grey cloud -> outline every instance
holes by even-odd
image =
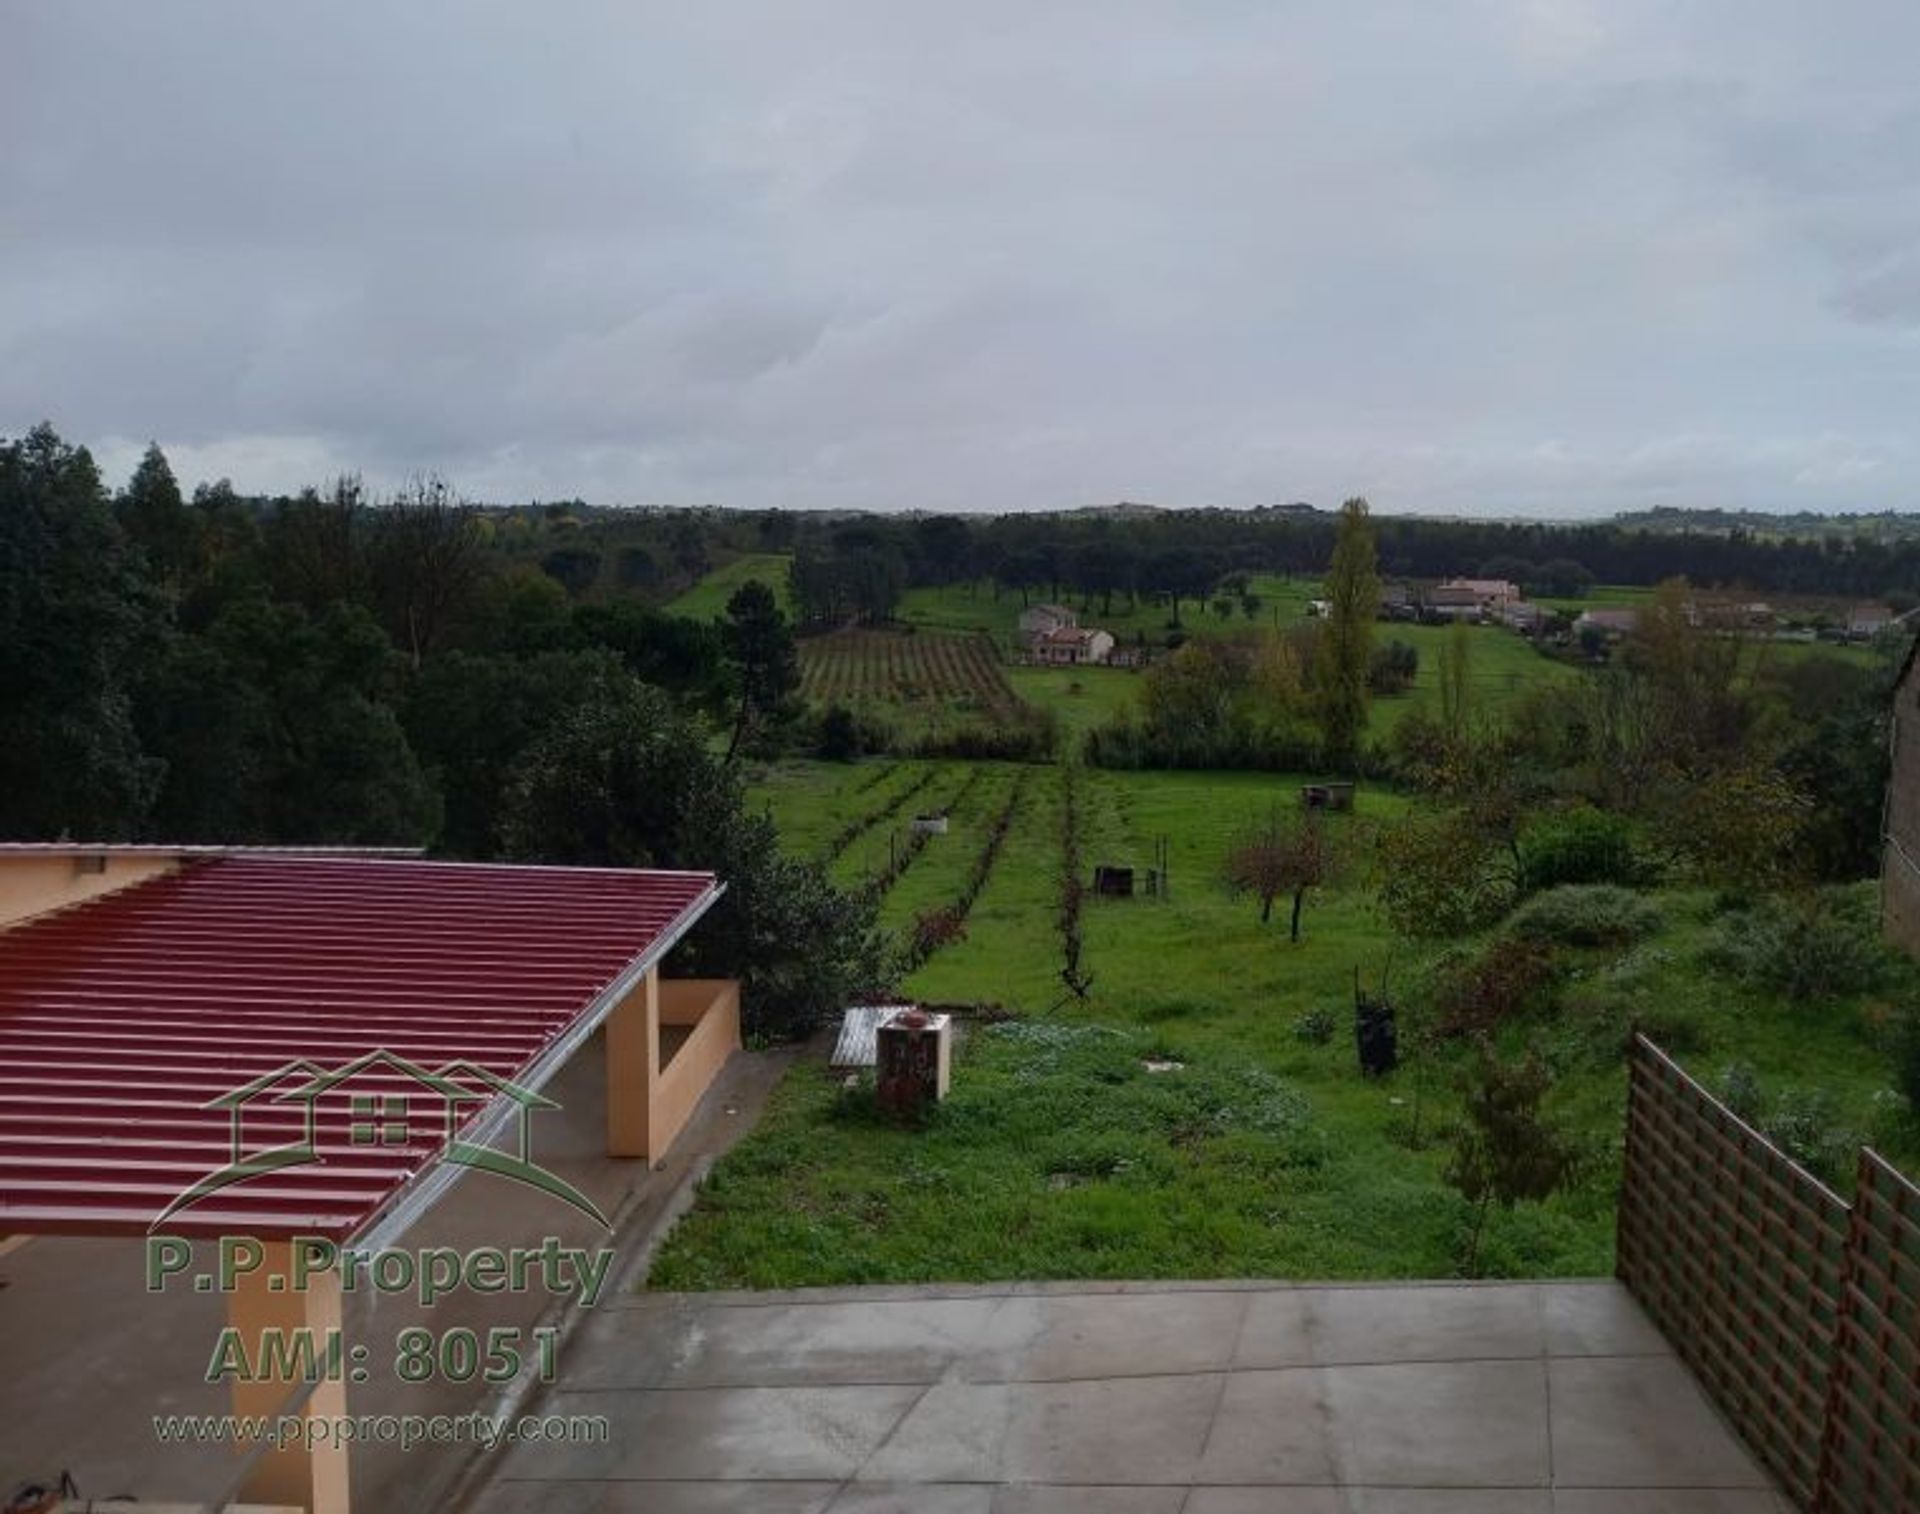
[[[226,471],[244,488],[289,488],[351,466],[381,484],[432,467],[486,498],[581,494],[603,500],[1022,509],[1130,498],[1218,505],[1368,492],[1384,509],[1572,513],[1672,502],[1846,509],[1906,505],[1920,478],[1909,435],[1920,302],[1920,89],[1910,77],[1920,13],[1888,0],[1812,10],[1791,0],[1391,0],[1379,5],[1097,3],[933,9],[867,0],[785,3],[334,6],[326,14],[213,0],[73,6],[14,0],[0,73],[0,434],[48,417],[122,466],[153,435],[190,477]]]

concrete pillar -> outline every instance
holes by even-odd
[[[605,1043],[607,1078],[608,1151],[610,1156],[646,1158],[657,1162],[661,1154],[653,1149],[651,1126],[660,1071],[660,982],[657,968],[649,970],[613,1011],[606,1022]]]
[[[303,1290],[294,1291],[291,1243],[264,1240],[262,1265],[239,1276],[229,1299],[229,1320],[254,1367],[254,1381],[234,1381],[231,1405],[236,1416],[279,1418],[289,1396],[307,1385],[298,1375],[270,1378],[260,1376],[264,1333],[277,1336],[290,1348],[303,1339],[311,1341],[312,1357],[324,1371],[335,1364],[329,1358],[329,1343],[342,1339],[339,1375],[323,1378],[305,1400],[302,1416],[336,1418],[346,1414],[341,1282],[337,1268],[307,1277]],[[303,1443],[266,1451],[243,1484],[243,1501],[300,1508],[315,1514],[349,1514],[349,1461],[346,1447],[323,1437],[309,1450]],[[281,1365],[297,1359],[282,1354]]]

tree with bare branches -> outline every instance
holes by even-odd
[[[1338,856],[1323,820],[1311,813],[1291,815],[1276,806],[1264,821],[1240,835],[1229,845],[1224,871],[1227,884],[1238,895],[1252,894],[1260,900],[1262,924],[1270,921],[1275,900],[1291,894],[1290,941],[1299,942],[1304,904],[1308,890],[1330,883],[1337,868]]]
[[[415,667],[432,651],[477,581],[481,568],[479,527],[473,510],[438,476],[417,476],[377,513],[371,549],[372,575],[376,597],[391,635],[408,652]]]

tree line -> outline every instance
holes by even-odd
[[[1071,600],[1109,614],[1116,598],[1164,603],[1177,627],[1185,609],[1222,596],[1236,597],[1249,572],[1318,576],[1327,567],[1342,528],[1340,511],[1285,510],[1094,512],[958,517],[782,517],[778,528],[733,519],[715,527],[742,549],[774,547],[795,552],[792,585],[800,621],[815,625],[884,621],[906,588],[967,585],[1023,600]],[[1649,587],[1678,575],[1699,588],[1891,599],[1902,608],[1920,601],[1920,539],[1773,536],[1745,529],[1688,531],[1615,523],[1520,523],[1375,516],[1373,522],[1379,573],[1389,579],[1435,580],[1456,576],[1510,579],[1531,594],[1577,598],[1596,582]]]
[[[150,448],[124,489],[109,492],[91,455],[45,426],[0,446],[0,837],[38,840],[415,845],[460,858],[716,869],[730,890],[685,950],[693,963],[745,978],[760,1027],[802,1026],[882,973],[871,907],[832,888],[818,865],[781,856],[770,820],[746,812],[735,761],[793,718],[798,680],[791,631],[769,588],[749,582],[710,625],[665,614],[630,596],[583,600],[546,567],[517,562],[490,540],[488,519],[439,480],[421,479],[378,501],[351,479],[272,503],[242,500],[222,484],[183,494],[162,452]]]

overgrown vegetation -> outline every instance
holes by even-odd
[[[1535,895],[1520,906],[1509,919],[1508,927],[1515,936],[1531,941],[1583,947],[1626,946],[1658,931],[1663,921],[1656,903],[1629,889],[1610,884],[1564,884]]]
[[[1800,1002],[1865,991],[1878,985],[1890,971],[1889,952],[1880,940],[1871,896],[1862,889],[1809,890],[1786,898],[1768,898],[1728,913],[1707,956],[1715,966],[1749,983]]]

